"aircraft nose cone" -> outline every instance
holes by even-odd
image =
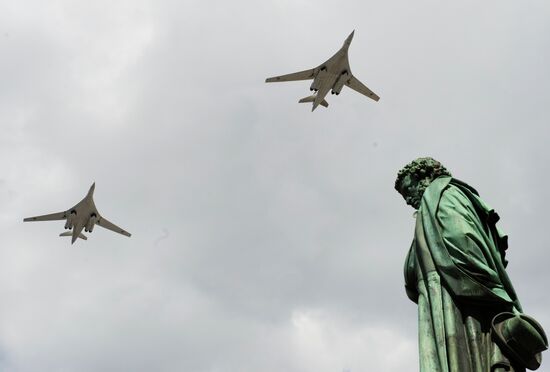
[[[353,30],[350,35],[349,35],[345,41],[345,45],[349,46],[353,38],[355,30]]]

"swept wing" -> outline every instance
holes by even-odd
[[[310,70],[306,70],[294,73],[279,76],[268,78],[267,77],[266,82],[278,82],[293,81],[306,80],[313,79],[314,75],[315,69],[308,69]]]
[[[380,100],[378,95],[377,95],[372,91],[356,78],[353,76],[347,81],[346,81],[345,85],[354,90],[376,101]]]
[[[62,220],[66,219],[67,212],[66,211],[44,215],[32,217],[24,218],[24,222],[37,221],[47,221]]]
[[[102,217],[97,221],[97,225],[98,225],[104,228],[123,235],[130,237],[131,235],[130,233],[112,223],[103,217]]]

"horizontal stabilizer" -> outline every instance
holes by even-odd
[[[313,102],[315,101],[316,95],[310,95],[312,96],[305,97],[299,100],[299,103],[304,103]],[[323,107],[328,107],[328,103],[324,98],[320,103],[320,105],[325,106]]]
[[[313,102],[315,98],[315,95],[310,95],[312,96],[305,97],[299,100],[299,103],[302,103]]]
[[[72,231],[66,231],[68,232],[64,232],[59,235],[61,237],[71,237],[72,235]],[[87,238],[84,234],[80,233],[78,237],[84,240],[87,240]]]

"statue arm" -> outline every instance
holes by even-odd
[[[415,262],[415,257],[414,250],[416,242],[413,240],[406,259],[404,268],[405,286],[405,290],[408,297],[413,302],[417,303],[419,295],[417,288],[417,279],[415,269],[416,269]]]

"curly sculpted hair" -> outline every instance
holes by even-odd
[[[433,180],[441,176],[451,176],[451,173],[438,161],[430,157],[422,157],[414,160],[402,168],[398,173],[394,188],[399,192],[399,187],[404,178],[408,175],[410,175],[421,182],[423,184],[429,184]]]

